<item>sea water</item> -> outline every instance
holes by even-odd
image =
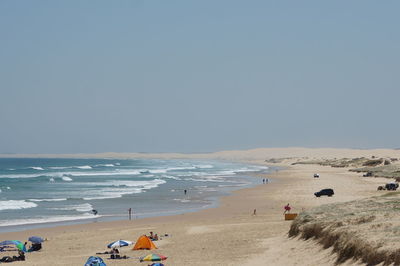
[[[170,215],[194,211],[215,206],[219,197],[225,195],[234,190],[259,184],[259,179],[254,178],[251,174],[269,171],[268,167],[227,162],[196,160],[119,159],[9,159],[0,159],[0,232],[13,231],[64,224],[83,223],[95,221],[119,220],[128,218],[128,209],[132,208],[132,219],[156,216]],[[92,211],[97,210],[97,215]]]

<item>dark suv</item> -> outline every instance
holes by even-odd
[[[319,197],[325,195],[330,197],[335,194],[334,193],[333,189],[324,189],[322,190],[313,194],[317,197]]]

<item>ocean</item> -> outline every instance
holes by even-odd
[[[216,206],[218,202],[218,198],[240,188],[250,187],[260,183],[259,179],[251,175],[255,173],[268,173],[269,167],[219,161],[191,160],[126,159],[12,159],[2,158],[0,162],[0,232],[14,231],[58,225],[128,219],[128,208],[132,209],[134,219],[147,217],[179,214]]]

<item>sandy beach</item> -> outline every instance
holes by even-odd
[[[287,148],[285,149],[260,149],[244,151],[231,151],[206,154],[117,154],[71,155],[41,155],[58,157],[103,158],[201,158],[237,161],[277,166],[283,169],[268,175],[254,176],[260,179],[260,185],[253,188],[239,190],[228,196],[221,198],[219,207],[196,212],[173,216],[140,219],[129,221],[106,222],[38,229],[28,231],[4,233],[0,234],[0,240],[17,239],[23,241],[32,235],[39,235],[48,239],[43,245],[43,251],[26,254],[26,262],[13,262],[12,265],[84,265],[88,257],[107,250],[106,245],[114,240],[123,239],[135,242],[138,237],[152,231],[164,237],[155,243],[158,248],[154,253],[159,253],[168,257],[164,265],[327,265],[335,265],[336,255],[329,249],[324,249],[313,240],[289,239],[288,234],[291,222],[283,219],[283,206],[290,202],[294,214],[320,205],[361,199],[377,195],[376,186],[387,183],[388,179],[375,177],[363,178],[362,174],[348,171],[348,167],[336,168],[311,164],[293,164],[300,160],[369,157],[375,156],[400,158],[400,151],[396,150],[307,149],[303,148]],[[131,259],[121,260],[112,260],[106,259],[108,255],[100,255],[108,265],[145,265],[150,264],[145,262],[140,263],[138,258],[154,251],[134,251],[129,247],[124,247],[119,250]],[[336,191],[333,197],[316,198],[313,193],[324,188],[332,188]],[[359,265],[357,261],[347,261],[342,265]],[[268,178],[273,181],[267,184],[262,184],[262,178]],[[321,178],[313,178],[313,173],[319,173]],[[26,157],[39,155],[18,155],[14,157]],[[257,215],[252,215],[255,208]]]

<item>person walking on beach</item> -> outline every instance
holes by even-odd
[[[184,195],[188,194],[187,193],[187,190],[185,188],[184,190]]]
[[[132,217],[132,210],[130,207],[128,210],[129,218],[130,221]]]
[[[284,213],[282,214],[286,214],[287,212],[290,213],[291,207],[289,206],[289,202],[285,207],[284,205]]]
[[[263,184],[265,184],[265,179],[261,180],[263,181]]]

